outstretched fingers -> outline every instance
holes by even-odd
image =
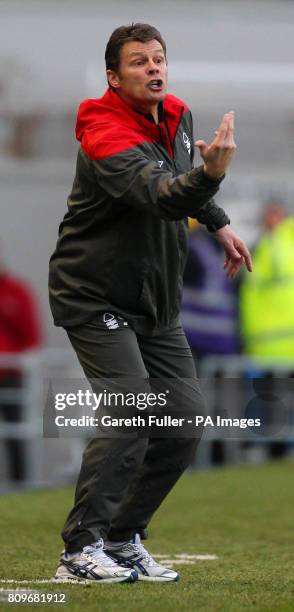
[[[244,262],[245,263],[247,270],[251,272],[252,270],[252,260],[251,255],[248,249],[243,241],[238,240],[230,243],[226,244],[225,249],[225,255],[224,268],[227,274],[230,278],[234,278],[241,268]]]
[[[228,126],[226,138],[229,145],[236,146],[235,144],[234,137],[234,130],[235,118],[234,111],[230,111],[230,113],[228,113]]]
[[[224,263],[224,268],[227,276],[232,279],[237,275],[243,264],[243,257],[235,258],[236,257],[233,258],[228,255],[227,256]]]
[[[248,249],[245,244],[243,242],[238,245],[238,250],[239,252],[242,256],[245,262],[245,263],[247,270],[251,272],[253,268],[252,258],[250,253]]]
[[[230,227],[228,224],[216,231],[216,237],[224,249],[225,253],[224,268],[228,276],[232,278],[235,276],[245,262],[247,270],[251,272],[252,270],[252,262],[251,255],[246,245]]]
[[[224,114],[219,127],[216,132],[215,144],[222,147],[229,146],[235,146],[234,137],[234,110]]]

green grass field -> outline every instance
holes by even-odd
[[[294,612],[294,509],[293,462],[274,462],[265,466],[222,469],[198,473],[190,473],[184,476],[159,510],[152,523],[148,547],[153,554],[165,554],[170,558],[179,553],[216,555],[218,559],[197,561],[190,565],[175,565],[181,575],[180,583],[141,583],[118,585],[69,585],[31,584],[32,588],[43,591],[66,592],[69,602],[66,608],[72,611],[116,611],[131,612],[160,610],[165,611],[237,611],[244,610]],[[50,578],[54,573],[61,546],[59,532],[72,500],[73,489],[64,489],[3,496],[1,500],[0,530],[1,536],[0,577],[6,579],[24,580]],[[48,606],[35,606],[30,609],[48,610]],[[61,610],[63,605],[49,607]],[[9,587],[2,581],[1,588]]]

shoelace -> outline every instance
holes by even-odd
[[[149,566],[156,565],[156,562],[151,555],[146,549],[142,543],[138,544],[132,543],[127,545],[128,549],[133,552],[134,551],[139,555],[142,557],[142,558]]]
[[[116,566],[117,568],[117,563],[104,552],[103,547],[103,540],[99,540],[98,542],[93,545],[89,545],[84,547],[83,549],[83,553],[88,556],[99,562],[100,562],[105,566],[112,567]]]

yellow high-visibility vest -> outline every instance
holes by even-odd
[[[240,291],[240,313],[241,327],[246,355],[281,360],[294,361],[294,218],[287,218],[278,225],[273,232],[265,235],[261,240],[257,247],[253,257],[253,272],[246,275]]]

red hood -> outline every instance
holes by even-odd
[[[158,127],[145,116],[131,108],[115,91],[108,89],[102,98],[84,100],[80,105],[78,112],[76,126],[76,137],[81,143],[82,147],[91,159],[100,159],[138,145],[145,141],[150,142],[158,140]],[[188,110],[187,106],[173,95],[167,93],[163,105],[165,118],[167,122],[171,138],[173,140],[182,114]]]

